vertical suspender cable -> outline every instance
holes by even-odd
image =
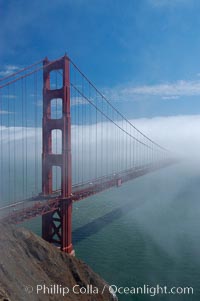
[[[81,136],[82,140],[80,141],[82,141],[81,152],[81,158],[82,174],[82,185],[84,181],[83,166],[83,107],[81,104],[81,120],[82,124],[81,122],[82,138]],[[82,104],[84,100],[83,96],[84,94],[84,85],[83,76],[82,78]]]
[[[9,187],[11,184],[11,153],[10,142],[11,144],[10,135],[10,112],[11,114],[10,109],[10,85],[8,85],[7,99],[8,107],[7,111],[8,121],[8,177]],[[11,189],[13,188],[10,188],[9,191],[8,196],[9,194],[9,202],[12,203],[11,194]]]
[[[27,199],[28,195],[28,165],[27,167],[28,161],[28,157],[27,159],[28,151],[28,143],[27,138],[28,140],[28,120],[27,103],[27,84],[26,80],[27,78],[25,77],[24,81],[25,89],[24,87],[25,95],[25,102],[24,106],[25,110],[25,190],[26,191],[25,193]]]
[[[3,124],[2,120],[3,114],[3,109],[2,102],[3,100],[1,90],[0,91],[0,159],[1,157],[0,166],[0,179],[1,177],[0,186],[0,190],[1,198],[5,197],[4,196],[3,191],[4,184],[3,186],[3,160],[4,162],[3,153]]]
[[[16,187],[17,189],[16,180],[16,116],[15,118],[16,112],[16,97],[15,82],[14,84],[14,89],[13,87],[14,94],[13,92],[14,97],[13,106],[14,115],[13,116],[14,122],[14,126],[13,133],[14,135],[13,150],[14,148],[13,153],[13,161],[14,159],[13,174],[14,179],[13,181],[14,189],[13,187],[14,198],[14,202],[16,202]]]
[[[97,147],[97,109],[96,107],[95,114],[95,124],[96,128],[95,133],[96,138],[95,141],[95,178],[96,180],[98,176],[97,169],[97,159],[98,161],[97,154],[98,154]],[[95,102],[97,108],[97,91],[95,94]]]

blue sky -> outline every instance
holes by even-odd
[[[196,0],[126,0],[122,1],[116,0],[37,0],[33,1],[17,0],[0,0],[0,64],[2,76],[8,66],[23,66],[28,65],[46,56],[53,60],[66,52],[80,68],[111,100],[127,117],[132,118],[177,115],[200,114],[200,20],[199,16],[200,6],[200,1]]]

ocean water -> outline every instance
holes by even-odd
[[[177,164],[141,177],[124,184],[119,188],[114,188],[73,205],[73,242],[77,257],[83,260],[110,284],[120,287],[153,287],[157,286],[178,287],[193,287],[195,294],[183,295],[161,294],[154,296],[153,290],[151,294],[118,294],[119,300],[168,300],[185,300],[189,301],[200,300],[200,165],[197,161]],[[41,235],[41,219],[37,218],[24,225],[37,233]]]

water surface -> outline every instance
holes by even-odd
[[[115,188],[74,204],[73,209],[73,239],[76,255],[87,263],[110,284],[127,287],[148,285],[153,286],[157,285],[170,287],[177,286],[193,286],[195,295],[157,296],[153,297],[149,295],[119,295],[119,300],[171,300],[200,300],[200,258],[199,254],[200,246],[200,169],[197,164],[189,162],[185,164],[178,164],[152,173],[124,184],[119,188]],[[31,229],[40,234],[41,223],[39,218],[27,223]]]

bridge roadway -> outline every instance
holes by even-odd
[[[144,175],[159,169],[166,167],[178,162],[176,161],[178,160],[172,159],[153,164],[144,166],[137,168],[126,170],[120,173],[114,173],[108,176],[102,177],[97,179],[93,181],[86,182],[86,183],[74,186],[72,190],[73,192],[68,199],[72,200],[73,202],[81,200],[101,192],[115,186],[120,186],[125,182]],[[55,191],[52,195],[46,196],[40,194],[37,196],[8,205],[0,208],[0,220],[7,223],[11,223],[15,224],[20,223],[32,218],[43,215],[47,213],[52,212],[59,208],[59,204],[62,200],[61,198],[60,191]]]

